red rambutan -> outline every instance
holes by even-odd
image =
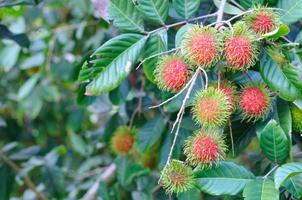
[[[265,34],[271,32],[275,29],[276,29],[279,24],[280,24],[279,19],[276,13],[271,10],[269,10],[264,8],[260,8],[255,10],[255,12],[247,14],[245,17],[245,19],[250,26],[253,30],[255,32],[258,34]]]
[[[240,96],[239,102],[242,113],[244,119],[252,120],[256,121],[256,120],[265,118],[268,114],[270,110],[271,106],[271,98],[270,98],[268,89],[265,86],[261,85],[250,85],[252,86],[247,86],[243,88],[241,93]]]
[[[160,89],[167,91],[173,92],[177,92],[184,87],[188,80],[190,75],[189,68],[189,67],[181,57],[176,55],[172,55],[174,56],[164,56],[158,61],[157,66],[154,72],[155,76],[155,80]]]
[[[184,36],[181,46],[182,51],[185,57],[191,62],[195,65],[199,65],[206,68],[209,67],[217,62],[221,55],[222,43],[222,38],[219,32],[215,28],[211,27],[204,27],[197,25],[189,30]]]
[[[230,104],[227,96],[221,91],[213,88],[214,87],[210,87],[206,90],[205,90],[198,92],[193,103],[193,116],[197,123],[198,123],[203,126],[208,127],[219,127],[225,125],[225,124],[229,118],[231,112],[230,112],[232,108]]]
[[[136,131],[135,129],[129,130],[129,128],[125,126],[121,126],[123,127],[118,127],[113,136],[111,139],[111,146],[114,152],[121,155],[126,154],[132,149],[134,142],[134,135]]]
[[[233,32],[229,33],[226,34],[225,42],[224,47],[224,56],[227,62],[230,69],[237,70],[245,71],[253,65],[255,64],[257,58],[258,50],[256,43],[256,39],[252,32],[250,31],[244,22],[238,22],[234,25],[234,29]]]
[[[218,86],[218,82],[215,82],[211,85],[216,89],[217,89],[223,92],[228,99],[228,101],[231,107],[230,111],[232,112],[236,109],[236,105],[238,100],[236,88],[233,83],[229,81],[224,80],[220,82]]]
[[[173,193],[173,192],[177,193],[184,192],[190,189],[194,186],[193,177],[194,179],[192,168],[186,165],[182,162],[177,160],[171,160],[168,166],[165,167],[162,171],[162,176],[161,183],[164,189],[169,193]]]
[[[226,149],[226,146],[224,140],[223,134],[217,130],[211,129],[202,129],[198,131],[194,134],[195,135],[189,137],[185,142],[184,152],[187,158],[186,160],[189,164],[194,166],[199,165],[203,167],[210,167],[218,161],[224,158]]]

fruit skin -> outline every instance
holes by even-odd
[[[221,91],[213,87],[209,87],[207,90],[203,90],[197,93],[195,98],[193,102],[193,107],[192,109],[193,113],[193,117],[197,123],[198,123],[204,127],[220,127],[225,125],[231,114],[231,111],[232,107],[229,102],[228,97]]]
[[[271,99],[269,90],[263,85],[259,85],[248,85],[243,88],[240,95],[239,100],[239,104],[241,111],[243,119],[245,119],[249,121],[256,121],[260,119],[265,119],[269,113],[271,109]]]
[[[229,103],[231,107],[230,112],[231,112],[235,111],[238,100],[237,92],[236,87],[231,81],[226,80],[222,80],[218,85],[218,81],[213,82],[211,85],[212,86],[216,89],[217,89],[221,91],[227,96],[228,100]]]
[[[301,110],[296,106],[292,106],[291,109],[292,119],[292,123],[293,131],[300,133],[302,133],[302,110]]]
[[[252,12],[251,12],[246,15],[245,15],[244,19],[254,32],[261,35],[274,31],[280,24],[280,20],[278,15],[273,11],[268,9],[262,8],[257,8]]]
[[[182,162],[177,160],[171,160],[168,166],[167,166],[163,169],[161,173],[162,173],[161,184],[168,194],[169,193],[179,193],[184,192],[192,188],[194,185],[193,179],[194,177],[192,168],[188,166]]]
[[[177,55],[167,55],[169,56],[165,56],[161,57],[157,64],[155,71],[154,70],[155,81],[159,88],[165,91],[173,92],[177,92],[183,88],[186,84],[189,78],[190,74],[189,67],[181,56]]]
[[[195,166],[199,165],[199,166],[203,167],[208,168],[215,164],[220,160],[221,160],[225,157],[225,153],[227,149],[227,148],[223,134],[221,130],[209,129],[200,129],[191,136],[185,141],[184,150],[184,154],[185,154],[187,158],[186,160],[190,165]]]
[[[245,71],[255,64],[258,57],[258,52],[259,52],[255,34],[248,27],[244,22],[240,21],[233,26],[233,31],[226,31],[225,34],[224,53],[224,57],[227,63],[228,69],[234,70]]]
[[[200,66],[204,68],[209,68],[219,60],[221,56],[222,52],[222,37],[220,33],[216,29],[212,27],[204,27],[200,25],[196,25],[190,29],[184,36],[184,38],[181,44],[181,48],[182,52],[186,59],[187,59],[194,65]]]
[[[133,147],[135,138],[134,137],[137,131],[134,129],[128,130],[130,129],[126,126],[120,126],[122,127],[118,127],[114,133],[113,137],[111,139],[111,147],[113,151],[117,154],[122,155],[128,154]]]

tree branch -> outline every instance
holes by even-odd
[[[39,191],[38,190],[36,186],[29,177],[30,176],[25,175],[24,178],[24,182],[28,187],[29,188],[35,193],[38,199],[43,200],[49,200]],[[21,170],[12,160],[11,161],[4,152],[0,151],[0,158],[7,164],[17,173]]]

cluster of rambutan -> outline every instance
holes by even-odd
[[[214,82],[208,88],[197,93],[192,104],[192,111],[194,120],[202,127],[186,140],[184,146],[185,162],[177,161],[173,160],[162,172],[162,185],[169,192],[181,192],[186,190],[192,186],[193,173],[191,168],[196,166],[208,168],[225,157],[227,148],[223,132],[223,128],[230,120],[231,114],[239,108],[240,109],[243,120],[254,121],[266,117],[270,111],[271,105],[271,99],[269,90],[262,84],[257,84],[245,85],[239,92],[236,87],[232,82],[225,80]],[[162,57],[158,63],[155,72],[155,80],[160,89],[174,93],[178,92],[185,87],[190,78],[190,74],[199,67],[203,68],[207,70],[214,66],[219,62],[227,69],[234,71],[246,71],[256,63],[258,56],[258,37],[273,31],[278,27],[279,23],[278,19],[273,11],[264,8],[260,8],[252,12],[248,12],[243,21],[236,22],[233,26],[226,30],[219,31],[215,28],[196,25],[187,31],[183,37],[180,53]]]

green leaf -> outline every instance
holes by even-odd
[[[248,9],[256,5],[263,4],[264,0],[239,0],[241,6],[242,6],[246,9]]]
[[[302,110],[302,99],[297,99],[294,103],[298,108]]]
[[[238,15],[243,13],[244,12],[240,9],[232,5],[227,2],[226,1],[224,9],[224,13],[232,15]],[[216,7],[219,8],[220,6],[221,0],[213,0]]]
[[[148,122],[139,130],[138,135],[136,142],[137,145],[139,150],[142,152],[146,152],[149,148],[157,142],[161,136],[165,128],[165,120],[161,117],[158,116]]]
[[[0,38],[9,39],[14,41],[19,45],[22,47],[24,47],[28,48],[30,44],[30,42],[26,34],[23,33],[19,34],[15,34],[8,29],[5,25],[0,24]],[[1,7],[1,1],[0,3],[0,9]]]
[[[144,53],[144,57],[147,58],[156,54],[166,51],[168,47],[167,46],[167,32],[168,31],[164,30],[157,33],[152,34],[151,36],[146,43],[146,45]],[[156,67],[157,62],[159,58],[158,56],[145,61],[143,65],[143,69],[146,76],[151,82],[154,82],[154,71]]]
[[[186,19],[188,19],[193,16],[198,9],[200,4],[201,0],[173,0],[173,5],[177,13],[182,17]]]
[[[286,35],[290,32],[290,28],[286,25],[285,24],[281,24],[278,28],[278,29],[275,30],[262,36],[263,38],[267,38],[275,40],[281,37]]]
[[[264,155],[270,160],[277,163],[282,163],[288,158],[289,154],[289,146],[290,144],[288,139],[282,128],[280,126],[275,120],[271,120],[264,128],[260,133],[260,146],[262,150]]]
[[[130,91],[131,87],[129,84],[128,80],[126,79],[120,86],[109,93],[109,98],[112,104],[117,105],[121,104],[125,102],[128,95]]]
[[[301,96],[301,92],[292,82],[291,77],[286,77],[290,74],[289,73],[285,73],[282,68],[278,66],[276,62],[265,52],[263,52],[262,55],[260,62],[260,72],[262,77],[265,82],[273,91],[277,92],[280,97],[288,101],[293,101],[297,99]]]
[[[139,8],[142,12],[145,17],[150,20],[160,24],[163,25],[165,24],[165,20],[166,20],[168,16],[169,2],[168,0],[140,0],[138,1],[139,5],[138,6]]]
[[[139,12],[131,0],[112,0],[110,1],[109,14],[112,19],[113,19],[114,25],[124,30],[140,32],[144,32],[144,28],[143,19]]]
[[[301,13],[302,7],[302,0],[279,0],[278,3],[278,7],[284,10],[281,14],[281,21],[287,24],[291,24],[297,21],[302,18],[302,11]]]
[[[192,24],[187,24],[183,26],[177,31],[175,38],[175,47],[179,47],[183,38],[184,34],[192,27],[195,25]]]
[[[18,92],[18,99],[21,100],[25,98],[25,97],[29,95],[29,94],[33,89],[38,81],[40,77],[39,74],[37,74],[33,76],[26,81],[21,87]]]
[[[244,189],[243,193],[243,197],[245,197],[245,200],[279,200],[279,191],[275,189],[274,184],[275,183],[271,180],[255,180],[250,182],[249,182]]]
[[[201,195],[199,190],[197,188],[193,188],[185,192],[179,194],[178,196],[178,200],[196,200],[201,199]]]
[[[281,127],[288,137],[291,134],[292,130],[292,118],[290,110],[290,107],[288,103],[280,99],[278,99],[277,104],[278,121]]]
[[[126,186],[130,184],[136,177],[146,174],[150,171],[146,169],[141,165],[137,163],[134,163],[126,157],[118,157],[115,161],[117,168],[118,179],[121,184],[121,185]]]
[[[195,171],[195,182],[197,187],[201,190],[207,193],[214,195],[235,195],[241,192],[247,183],[255,178],[253,174],[249,171],[243,167],[232,162],[226,161],[221,161],[218,165],[213,167],[209,169],[205,169],[197,168]]]
[[[283,185],[289,193],[290,193],[298,199],[301,199],[302,195],[302,174],[298,174],[300,175],[293,176],[288,178],[283,184]]]
[[[275,185],[276,189],[279,189],[282,184],[289,178],[302,173],[302,163],[287,163],[278,168],[275,172],[274,177],[275,181]]]
[[[137,60],[144,45],[147,37],[137,34],[123,34],[112,39],[108,41],[94,52],[91,57],[91,60],[87,61],[82,68],[79,79],[81,81],[94,78],[91,83],[86,86],[86,95],[93,95],[97,96],[102,92],[108,92],[116,88],[127,76],[130,72],[133,65]]]
[[[69,137],[71,145],[71,146],[75,152],[76,152],[82,156],[86,156],[87,154],[87,150],[85,141],[82,138],[82,137],[72,132],[71,131]]]

